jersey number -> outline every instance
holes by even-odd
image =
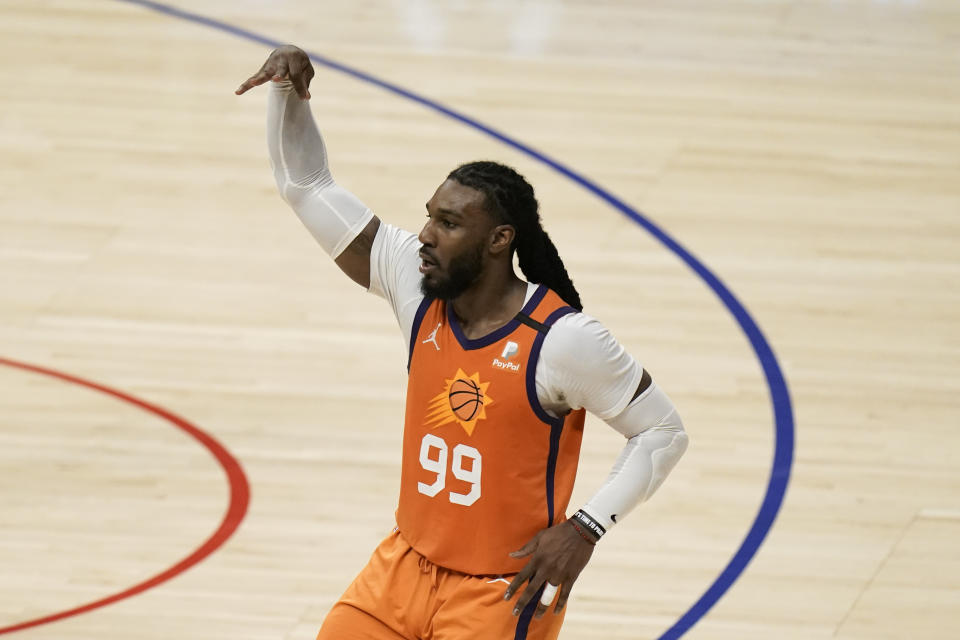
[[[465,444],[458,444],[453,450],[451,469],[457,479],[471,484],[470,492],[463,494],[449,491],[449,499],[452,503],[467,506],[474,504],[481,497],[481,456],[478,450]],[[448,453],[448,446],[443,439],[433,434],[427,433],[422,440],[419,458],[422,468],[437,475],[433,483],[418,482],[418,492],[433,498],[445,488]],[[472,461],[469,470],[463,466],[466,458]]]

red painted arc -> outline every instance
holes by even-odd
[[[67,610],[1,628],[0,635],[14,632],[79,615],[136,595],[156,586],[182,573],[203,560],[226,542],[239,526],[246,514],[250,497],[249,484],[240,464],[221,444],[208,434],[180,417],[158,406],[106,386],[54,370],[0,357],[0,364],[11,367],[48,376],[101,392],[133,405],[162,418],[200,442],[216,459],[226,474],[230,489],[230,501],[225,515],[218,528],[207,540],[179,562],[162,572],[119,593]]]

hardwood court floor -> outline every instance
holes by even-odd
[[[181,7],[329,56],[468,113],[573,167],[648,215],[709,266],[748,308],[777,353],[794,401],[798,443],[789,490],[775,526],[741,579],[685,637],[705,640],[954,638],[960,602],[960,438],[957,434],[960,382],[960,7],[952,1],[802,2],[426,2],[320,3],[210,0]],[[307,639],[393,521],[405,379],[402,340],[386,304],[354,287],[334,267],[275,194],[264,146],[264,92],[237,98],[231,92],[265,57],[268,47],[134,5],[106,0],[0,0],[0,354],[97,380],[173,410],[215,436],[242,462],[253,488],[249,514],[236,534],[204,563],[151,591],[91,613],[19,632],[22,639]],[[727,563],[755,517],[769,476],[774,444],[770,399],[760,366],[739,326],[700,279],[638,226],[549,168],[460,124],[344,75],[320,69],[311,102],[326,135],[335,176],[387,220],[418,229],[424,203],[448,170],[463,160],[491,157],[513,164],[537,187],[545,220],[591,312],[604,321],[676,400],[691,436],[691,449],[659,493],[608,535],[574,590],[563,638],[657,638],[698,599]],[[162,420],[102,394],[0,366],[0,628],[104,597],[158,573],[184,557],[218,526],[227,502],[226,478],[210,454]],[[620,447],[619,437],[599,421],[589,422],[574,505],[600,484]]]

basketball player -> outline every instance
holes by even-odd
[[[326,149],[306,101],[314,71],[305,53],[292,45],[274,50],[260,70],[239,87],[237,95],[273,79],[268,96],[268,147],[279,192],[334,261],[353,280],[390,303],[409,346],[407,396],[397,525],[325,618],[318,640],[485,640],[557,638],[570,590],[602,536],[656,490],[687,447],[687,436],[670,399],[598,321],[583,313],[580,299],[551,240],[541,226],[533,189],[515,170],[493,162],[473,162],[454,169],[426,203],[427,220],[417,236],[381,221],[356,197],[335,183],[328,169]],[[627,437],[623,452],[593,498],[568,518],[566,514],[575,476],[586,409]],[[514,253],[525,279],[514,274]]]

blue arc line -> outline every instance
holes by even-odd
[[[597,184],[561,163],[501,132],[457,111],[391,83],[318,54],[306,52],[314,62],[385,90],[412,101],[479,131],[548,166],[593,194],[638,224],[674,253],[704,281],[733,315],[748,339],[761,365],[769,388],[774,414],[775,446],[773,463],[765,495],[758,513],[740,546],[721,573],[703,594],[658,640],[674,640],[679,638],[706,614],[736,581],[756,554],[770,530],[783,503],[791,473],[794,445],[794,420],[790,393],[775,354],[753,318],[725,284],[691,253],[641,213]],[[205,26],[274,48],[279,47],[282,43],[270,38],[218,20],[148,0],[117,0]]]

